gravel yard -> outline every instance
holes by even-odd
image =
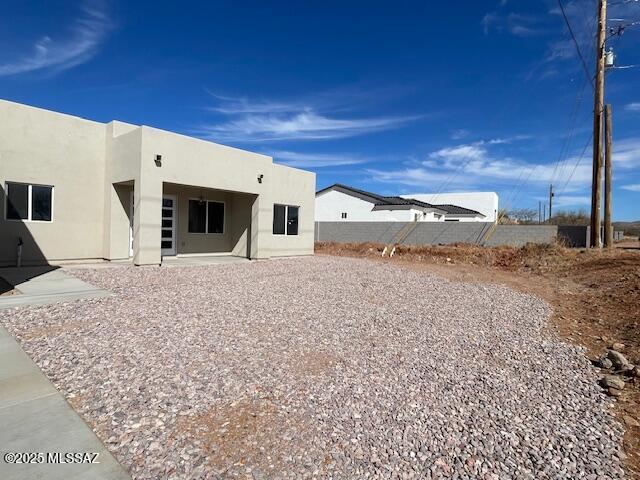
[[[550,308],[537,298],[494,285],[464,284],[382,263],[354,259],[319,256],[206,267],[141,268],[129,267],[69,270],[83,280],[118,294],[114,297],[0,312],[0,319],[134,478],[476,478],[489,479],[622,478],[620,443],[622,429],[608,412],[609,400],[597,385],[598,373],[578,349],[542,334]]]

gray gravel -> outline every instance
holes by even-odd
[[[114,297],[0,312],[0,319],[135,478],[479,478],[483,479],[622,478],[620,445],[622,428],[608,411],[610,401],[597,385],[598,375],[579,349],[542,335],[550,310],[542,300],[500,286],[453,283],[434,276],[379,263],[345,258],[318,257],[207,267],[76,269],[72,274],[118,294]]]

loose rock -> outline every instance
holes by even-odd
[[[618,352],[623,352],[625,347],[625,345],[621,343],[617,342],[612,344],[611,349]]]
[[[630,427],[640,427],[640,422],[639,422],[631,416],[625,415],[624,417],[623,415],[623,420],[626,425]]]
[[[619,369],[626,369],[630,364],[626,357],[621,353],[617,351],[613,350],[609,350],[607,355],[609,359],[610,359],[612,363],[614,368]]]
[[[605,375],[601,381],[602,386],[606,388],[612,388],[616,389],[621,390],[625,388],[625,383],[623,379],[618,376],[614,375]]]
[[[598,374],[579,348],[559,341],[545,330],[551,310],[541,299],[496,285],[450,282],[436,276],[371,261],[321,256],[227,265],[183,267],[119,267],[67,270],[86,281],[116,294],[111,297],[0,311],[0,321],[66,397],[71,398],[73,406],[135,479],[332,478],[500,479],[624,478],[620,463],[622,427],[609,412],[610,401],[597,384]]]
[[[610,359],[606,357],[602,357],[596,361],[596,365],[604,369],[608,369],[612,368],[613,364]]]
[[[621,396],[622,394],[622,390],[614,388],[608,388],[607,392],[610,396],[617,397]]]

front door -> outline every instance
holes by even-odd
[[[164,256],[171,256],[176,255],[176,212],[177,208],[175,195],[163,195],[162,204],[161,235],[161,254]]]

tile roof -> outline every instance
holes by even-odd
[[[397,196],[384,196],[345,185],[337,183],[316,192],[316,195],[332,189],[345,190],[357,194],[360,198],[364,197],[376,205],[413,205],[428,208],[435,208],[433,205],[413,199],[407,199]]]
[[[479,215],[486,216],[477,211],[454,205],[448,204],[438,204],[434,206],[442,210],[449,214],[456,215]]]

